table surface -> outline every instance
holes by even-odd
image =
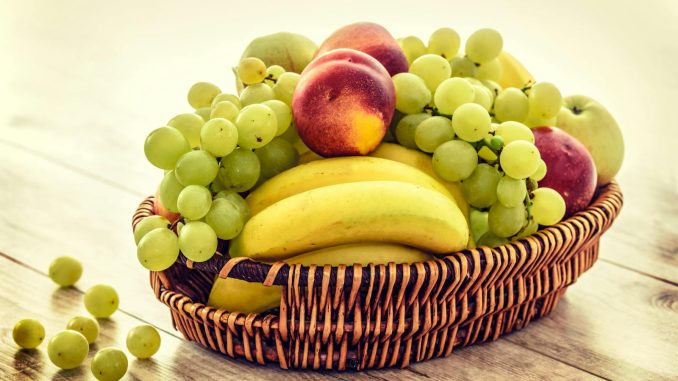
[[[82,292],[95,283],[113,284],[121,296],[120,310],[102,324],[102,335],[91,351],[110,345],[122,346],[128,329],[147,322],[160,329],[163,346],[150,361],[131,360],[127,379],[270,379],[281,375],[301,379],[554,379],[676,379],[678,372],[678,191],[675,150],[678,135],[670,117],[678,97],[678,43],[678,3],[672,1],[619,2],[549,1],[530,4],[517,2],[465,2],[463,9],[449,2],[334,2],[329,6],[309,1],[236,4],[225,2],[159,3],[123,1],[115,2],[75,0],[67,2],[9,1],[0,4],[0,298],[0,379],[93,379],[87,363],[74,371],[60,371],[47,360],[45,343],[33,351],[18,351],[10,336],[13,324],[21,318],[36,317],[44,323],[48,336],[63,328],[70,317],[83,313]],[[335,28],[358,19],[373,20],[386,26],[397,36],[412,34],[425,38],[435,27],[452,26],[463,35],[488,25],[503,32],[506,50],[518,57],[538,78],[556,83],[565,94],[584,93],[600,100],[617,118],[626,137],[626,162],[618,178],[625,195],[625,207],[617,221],[602,240],[599,262],[571,288],[551,315],[495,342],[460,350],[450,357],[412,365],[406,370],[383,370],[360,373],[314,372],[283,372],[275,366],[260,366],[228,359],[187,342],[172,328],[168,310],[153,298],[146,273],[136,261],[130,227],[131,214],[143,197],[153,192],[162,175],[144,160],[142,146],[145,135],[177,113],[188,111],[184,93],[194,81],[213,81],[227,90],[234,89],[231,69],[247,42],[258,35],[284,30],[301,32],[319,42]],[[58,255],[73,255],[82,261],[86,272],[74,288],[58,289],[45,274],[50,261]]]

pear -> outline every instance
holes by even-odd
[[[590,153],[595,163],[598,179],[598,187],[610,182],[619,171],[623,161],[624,153],[624,143],[621,131],[613,116],[600,103],[589,97],[581,95],[576,95],[563,98],[563,107],[557,117],[556,126],[570,134],[582,143]]]
[[[285,70],[300,73],[311,61],[318,47],[313,41],[302,35],[288,32],[280,32],[259,37],[252,40],[243,53],[241,59],[249,57],[256,57],[261,59],[267,66],[278,65],[282,66]]]

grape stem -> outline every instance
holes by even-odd
[[[531,89],[532,87],[535,83],[533,80],[529,80],[521,89],[522,92],[524,93]]]

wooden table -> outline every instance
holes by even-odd
[[[63,328],[70,317],[85,312],[81,301],[83,290],[96,283],[110,283],[121,296],[120,310],[109,320],[101,320],[102,335],[91,351],[110,345],[122,346],[129,328],[147,322],[161,330],[163,347],[151,361],[131,360],[127,379],[273,379],[277,377],[347,379],[676,379],[678,375],[678,192],[675,156],[677,137],[674,119],[678,85],[677,15],[675,5],[668,1],[620,6],[618,2],[539,2],[539,6],[510,2],[485,5],[464,3],[464,8],[414,2],[395,7],[391,3],[365,2],[351,6],[338,2],[321,9],[311,1],[296,6],[287,1],[254,8],[254,3],[229,5],[225,2],[182,4],[74,1],[65,2],[27,1],[3,2],[0,6],[0,313],[0,380],[92,379],[88,363],[73,371],[60,371],[47,360],[45,343],[33,351],[18,351],[10,336],[14,322],[25,317],[36,317],[45,325],[48,336]],[[130,227],[131,214],[142,198],[153,192],[162,175],[144,160],[142,146],[145,135],[175,114],[189,110],[184,94],[193,81],[208,80],[233,90],[231,70],[246,43],[255,36],[289,28],[320,41],[335,28],[357,19],[370,19],[384,24],[397,36],[413,34],[425,37],[438,26],[452,26],[465,35],[486,24],[503,31],[507,49],[522,60],[535,76],[557,83],[565,94],[584,93],[599,99],[617,116],[626,138],[627,158],[619,179],[627,202],[619,219],[602,240],[601,259],[567,294],[554,313],[494,343],[463,349],[446,358],[413,365],[404,370],[385,370],[360,373],[290,372],[230,360],[185,341],[171,326],[169,311],[152,297],[147,274],[136,261]],[[86,270],[75,288],[58,289],[45,274],[50,261],[58,255],[73,255],[82,261]],[[246,17],[245,8],[251,9],[255,17]]]

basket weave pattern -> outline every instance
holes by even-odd
[[[585,210],[554,226],[546,228],[533,235],[492,249],[485,247],[457,252],[441,258],[420,263],[396,265],[310,266],[262,263],[245,258],[229,259],[219,253],[207,262],[194,263],[182,256],[173,266],[162,272],[151,272],[151,284],[157,298],[169,307],[174,325],[187,339],[231,357],[258,363],[278,363],[281,368],[344,369],[365,369],[400,366],[450,354],[457,348],[496,339],[502,335],[524,327],[532,320],[546,315],[552,311],[569,286],[597,260],[600,237],[609,227],[621,209],[623,201],[618,184],[612,183],[601,189],[593,203]],[[266,284],[283,286],[279,310],[266,314],[246,314],[221,310],[205,304],[216,274],[222,278],[231,277]],[[153,214],[153,197],[148,197],[134,213],[133,226],[145,217]]]

